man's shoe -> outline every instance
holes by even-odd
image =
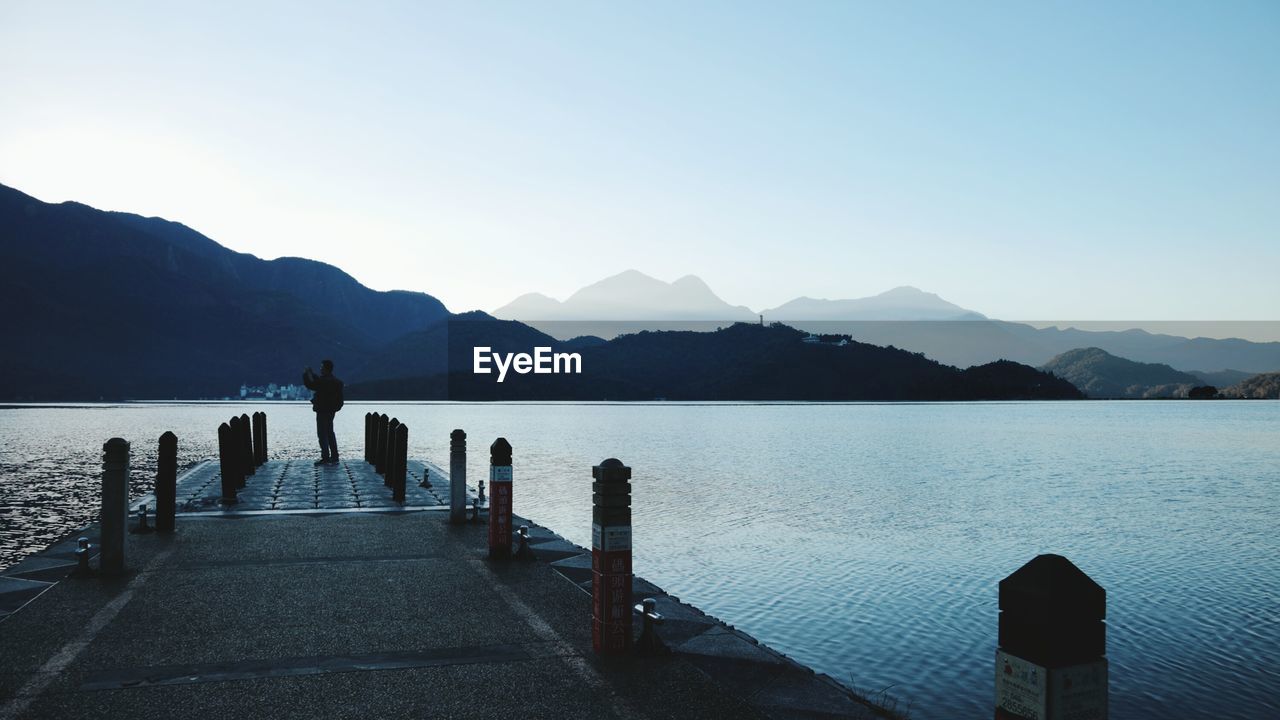
[[[330,459],[324,464],[335,465],[339,465],[340,461],[338,457],[334,457]]]
[[[330,460],[327,458],[321,458],[313,463],[313,465],[318,466],[323,465],[330,464]]]

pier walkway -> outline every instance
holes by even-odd
[[[488,561],[485,524],[450,525],[445,504],[448,478],[438,467],[414,462],[405,506],[393,503],[383,481],[363,460],[323,467],[277,459],[259,467],[229,513],[218,505],[217,463],[198,464],[179,478],[177,531],[171,535],[135,534],[126,537],[127,574],[118,578],[67,576],[74,537],[9,569],[0,580],[0,604],[8,588],[11,613],[0,620],[0,718],[451,718],[882,718],[843,688],[637,578],[635,597],[655,597],[666,620],[660,632],[674,652],[666,657],[603,659],[591,647],[590,553],[531,523],[536,562]],[[430,470],[436,490],[418,487],[423,470]]]

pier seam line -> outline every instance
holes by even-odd
[[[22,686],[9,701],[0,708],[0,720],[9,720],[19,717],[42,692],[95,640],[98,635],[119,613],[132,598],[136,590],[146,583],[154,568],[168,558],[176,548],[172,546],[156,555],[126,587],[122,592],[97,611],[88,622],[84,632],[61,648],[42,665],[35,676]]]
[[[644,717],[636,711],[608,685],[596,670],[538,614],[520,599],[507,586],[495,580],[492,586],[501,600],[532,629],[534,633],[552,645],[559,653],[560,659],[586,684],[609,701],[614,715],[622,720],[640,720]],[[462,556],[470,567],[479,574],[492,577],[492,573],[481,561],[465,551]]]

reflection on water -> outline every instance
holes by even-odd
[[[1185,717],[1247,718],[1280,717],[1280,625],[1274,612],[1280,593],[1280,546],[1275,533],[1280,511],[1280,402],[1092,402],[864,405],[348,404],[336,422],[342,453],[359,456],[364,411],[381,408],[410,425],[410,454],[443,463],[451,429],[468,431],[473,478],[487,461],[487,444],[501,434],[515,446],[515,510],[584,545],[590,543],[590,466],[613,455],[634,467],[635,572],[781,650],[862,690],[888,690],[923,720],[991,716],[998,580],[1039,552],[1063,553],[1107,589],[1112,718]],[[216,424],[232,414],[263,409],[263,404],[214,403],[0,409],[0,566],[90,521],[96,510],[100,444],[116,434],[134,442],[134,493],[149,490],[158,435],[171,428],[178,434],[184,464],[216,455]],[[269,404],[272,457],[317,456],[311,411],[304,405]]]

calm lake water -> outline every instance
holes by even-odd
[[[590,541],[590,466],[609,456],[633,466],[635,572],[797,659],[867,692],[887,691],[918,720],[992,717],[998,581],[1040,552],[1062,553],[1107,589],[1112,718],[1280,718],[1280,402],[1120,402],[927,404],[348,404],[336,423],[342,452],[358,458],[365,411],[383,410],[410,425],[410,454],[445,464],[450,429],[468,431],[473,478],[485,468],[488,444],[501,434],[515,446],[514,510],[586,546]],[[307,405],[270,403],[161,404],[5,407],[0,416],[0,567],[91,521],[96,511],[101,443],[117,434],[134,442],[134,493],[149,491],[158,435],[171,428],[179,435],[183,463],[216,456],[216,425],[232,414],[267,409],[273,458],[316,456],[312,414]]]

